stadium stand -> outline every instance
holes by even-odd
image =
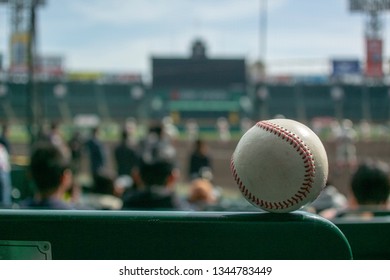
[[[101,119],[109,118],[114,121],[122,121],[128,117],[138,116],[137,109],[149,114],[153,114],[152,102],[153,98],[164,98],[164,106],[161,106],[158,116],[165,116],[171,114],[170,96],[162,96],[162,91],[169,92],[176,90],[192,89],[190,88],[144,88],[144,85],[132,84],[101,84],[94,82],[64,82],[67,94],[60,98],[54,94],[55,83],[43,82],[36,85],[43,108],[44,119],[61,121],[64,116],[61,106],[67,107],[71,118],[77,115],[97,115]],[[269,95],[263,100],[255,94],[252,96],[244,90],[241,95],[247,95],[253,103],[253,111],[249,117],[258,119],[258,108],[263,101],[270,118],[278,114],[282,114],[288,118],[309,120],[320,117],[336,117],[336,103],[331,94],[332,85],[321,85],[298,84],[294,85],[256,85],[255,91],[260,87],[266,86]],[[366,87],[355,85],[340,85],[343,93],[339,101],[342,109],[342,117],[350,119],[354,122],[359,122],[363,119],[378,123],[388,121],[390,104],[386,86],[381,85]],[[27,86],[24,84],[8,83],[8,95],[1,97],[2,101],[9,102],[14,116],[20,121],[26,120],[28,109]],[[188,118],[201,118],[208,115],[214,116],[215,108],[209,111],[201,110],[202,111],[174,110]],[[236,102],[240,108],[239,99],[235,97],[236,92],[228,89],[230,88],[210,88],[208,89],[226,91],[228,96],[226,100],[230,102]],[[145,90],[144,94],[136,99],[130,94],[133,86],[139,86]],[[6,116],[6,112],[0,112],[0,121],[8,120],[11,116]]]
[[[136,259],[141,260],[156,259],[194,259],[198,260],[213,259],[227,260],[232,259],[291,259],[352,259],[352,254],[348,241],[339,229],[332,223],[318,216],[304,212],[296,212],[288,214],[215,212],[173,212],[101,211],[83,211],[9,210],[0,210],[0,239],[2,243],[33,242],[43,242],[53,259],[95,259]],[[28,258],[17,252],[7,258]],[[0,258],[2,247],[0,242]]]
[[[313,86],[307,85],[309,86],[305,86],[305,90],[302,92],[303,104],[305,108],[306,114],[310,119],[315,117],[319,115],[320,116],[326,116],[334,112],[332,112],[334,105],[332,100],[329,95],[329,88],[320,86]]]
[[[27,105],[28,103],[26,91],[26,85],[22,84],[10,84],[9,94],[7,96],[11,105],[15,115],[18,119],[23,120],[26,118],[28,111],[28,107]]]
[[[73,82],[68,84],[68,89],[69,95],[67,95],[67,100],[73,116],[79,115],[80,114],[84,114],[99,115],[98,106],[98,100],[96,91],[97,85],[93,86],[93,84],[87,83],[79,83]]]

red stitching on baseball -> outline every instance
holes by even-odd
[[[234,178],[239,187],[239,188],[243,195],[258,206],[268,209],[284,209],[294,205],[306,198],[313,186],[315,171],[315,165],[313,156],[306,144],[297,135],[278,125],[265,121],[260,121],[255,125],[258,127],[276,135],[289,144],[301,155],[305,169],[304,179],[300,188],[293,196],[285,200],[276,202],[263,201],[251,193],[245,186],[238,175],[234,164],[233,157],[231,159],[230,168]]]

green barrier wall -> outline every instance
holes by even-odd
[[[297,259],[301,260],[312,259],[351,259],[352,255],[348,241],[339,229],[332,223],[315,215],[302,212],[287,214],[253,213],[191,212],[161,212],[97,211],[0,210],[0,241],[41,241],[50,243],[52,259],[117,259],[168,259],[188,260],[209,259],[231,260],[260,259]]]

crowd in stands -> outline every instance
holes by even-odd
[[[91,128],[89,137],[85,140],[77,130],[66,142],[60,132],[58,124],[53,123],[47,133],[42,133],[40,138],[32,146],[29,158],[28,173],[33,183],[34,195],[17,203],[19,208],[57,209],[174,210],[199,211],[216,210],[235,210],[240,209],[254,211],[260,210],[251,205],[243,204],[237,208],[224,208],[220,190],[213,184],[213,170],[212,157],[204,140],[197,138],[192,141],[193,148],[188,155],[188,169],[184,172],[178,164],[178,155],[172,138],[164,129],[163,121],[151,124],[144,138],[137,142],[132,141],[134,130],[124,127],[117,142],[109,152],[99,136],[99,127]],[[318,198],[304,209],[318,214],[329,219],[340,217],[352,218],[361,217],[366,218],[388,211],[390,190],[389,175],[389,168],[384,162],[368,161],[357,163],[354,157],[348,196],[343,194],[329,181]],[[6,208],[12,207],[9,157],[11,146],[8,139],[8,127],[3,125],[0,141],[0,205]],[[89,186],[81,186],[76,179],[80,171],[83,157],[87,158],[91,180]],[[183,174],[187,180],[188,188],[185,195],[178,193],[176,186]],[[109,155],[113,157],[114,171],[107,168]],[[347,138],[340,133],[339,138]],[[346,142],[350,143],[350,136]]]
[[[206,143],[200,139],[194,140],[194,149],[189,156],[190,169],[183,174],[188,174],[188,182],[191,187],[188,196],[178,195],[176,187],[181,175],[182,169],[178,166],[177,152],[170,135],[164,130],[166,122],[158,122],[150,125],[149,129],[144,138],[137,142],[131,141],[133,130],[125,126],[121,132],[119,141],[109,151],[99,136],[99,127],[93,127],[88,137],[82,138],[80,131],[75,131],[68,141],[61,135],[57,122],[52,124],[47,132],[41,131],[39,138],[33,144],[29,156],[28,175],[31,180],[34,195],[17,203],[17,207],[24,208],[57,209],[116,209],[137,210],[141,209],[158,210],[198,210],[200,203],[215,203],[215,199],[208,198],[217,194],[212,183],[212,175],[211,158],[208,154]],[[77,179],[84,158],[88,164],[89,184],[81,186]],[[6,188],[2,185],[1,202],[1,207],[11,207],[11,184]],[[10,146],[6,136],[7,131],[4,127],[0,147],[0,155],[7,155],[6,151]],[[113,158],[113,166],[108,168],[109,157]],[[202,184],[191,182],[199,179],[204,183]],[[2,162],[10,162],[8,158]],[[9,175],[8,171],[1,173]],[[6,196],[9,200],[5,201]]]
[[[359,164],[352,174],[349,183],[349,191],[347,197],[340,193],[332,184],[328,184],[317,199],[311,204],[309,209],[328,219],[332,219],[340,217],[349,218],[369,219],[375,216],[390,215],[390,170],[388,164],[382,161],[366,160]]]

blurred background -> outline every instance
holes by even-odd
[[[60,131],[67,142],[77,130],[85,138],[89,129],[96,126],[101,128],[101,138],[109,152],[118,143],[122,128],[127,127],[132,133],[132,141],[136,143],[145,136],[151,121],[162,120],[178,152],[179,165],[184,175],[188,167],[188,157],[192,149],[194,140],[200,137],[206,140],[213,163],[213,182],[223,190],[239,195],[229,169],[230,159],[237,142],[246,130],[260,120],[284,117],[297,120],[312,128],[322,140],[327,150],[330,166],[330,180],[342,193],[347,194],[350,175],[357,162],[367,158],[378,159],[390,163],[390,96],[389,17],[390,1],[358,0],[301,1],[283,0],[234,1],[228,0],[158,0],[150,1],[130,0],[59,1],[51,0],[0,0],[0,122],[9,128],[8,137],[13,148],[10,153],[13,169],[27,165],[30,145],[38,138],[40,133],[54,122],[59,124]],[[88,183],[88,162],[83,158],[78,180]],[[353,153],[346,159],[338,152],[340,145],[350,145]],[[113,160],[109,158],[109,168],[114,169]],[[184,186],[187,182],[185,174],[181,179]]]

